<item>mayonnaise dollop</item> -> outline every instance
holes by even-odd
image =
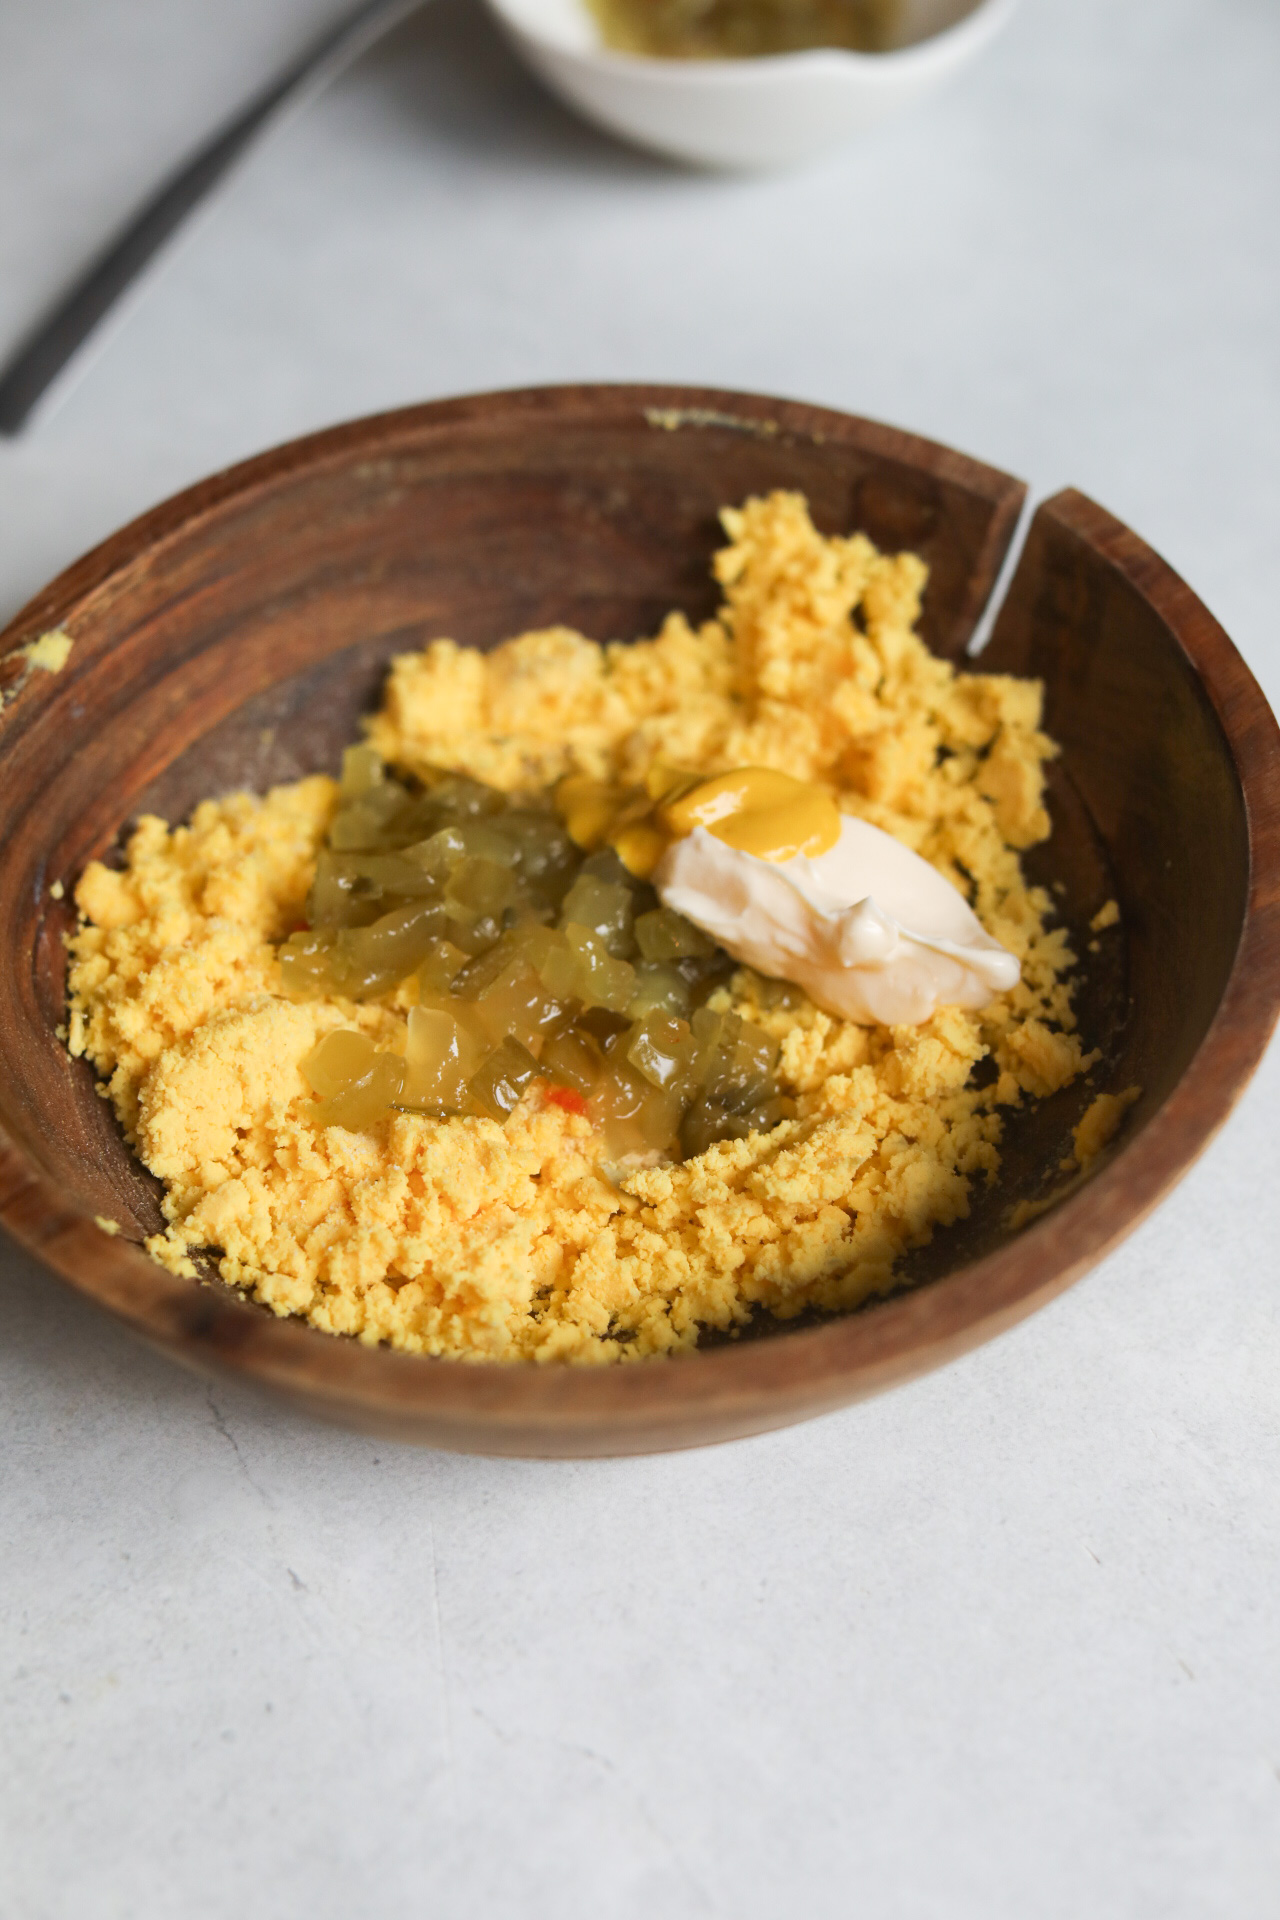
[[[662,903],[693,921],[735,957],[766,976],[794,981],[825,1011],[862,1024],[919,1025],[942,1003],[977,1011],[1019,981],[1019,960],[987,933],[956,889],[929,864],[890,835],[861,820],[844,815],[836,844],[823,854],[772,861],[730,846],[701,826],[672,843],[652,876]]]

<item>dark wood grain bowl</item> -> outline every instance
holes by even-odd
[[[451,1448],[511,1454],[618,1454],[687,1446],[773,1428],[889,1386],[988,1339],[1061,1291],[1142,1220],[1217,1131],[1264,1050],[1280,996],[1280,734],[1256,683],[1219,625],[1163,561],[1108,513],[1071,491],[1040,506],[982,665],[1044,679],[1048,727],[1065,749],[1052,779],[1053,839],[1032,858],[1085,952],[1088,918],[1114,894],[1124,922],[1089,959],[1080,1008],[1086,1038],[1105,1055],[1091,1079],[1010,1120],[1000,1184],[908,1266],[909,1290],[848,1316],[784,1328],[771,1321],[679,1360],[600,1369],[454,1364],[369,1348],[272,1315],[220,1284],[181,1281],[151,1262],[138,1244],[160,1225],[156,1185],[131,1156],[87,1068],[59,1045],[72,885],[88,858],[110,854],[129,820],[145,809],[179,820],[203,796],[334,767],[393,654],[443,632],[482,648],[521,628],[564,621],[602,639],[647,633],[671,605],[702,616],[714,602],[708,571],[719,505],[777,485],[802,489],[824,530],[864,529],[882,546],[918,549],[931,565],[922,631],[937,653],[962,658],[1015,530],[1025,489],[1014,479],[937,445],[857,418],[757,397],[676,389],[589,387],[494,395],[430,405],[356,423],[292,444],[204,482],[127,527],[52,584],[0,637],[0,1093],[0,1220],[69,1283],[191,1366],[248,1375],[316,1411],[365,1429]],[[1143,1092],[1112,1155],[1074,1189],[1059,1170],[1073,1124],[1096,1091],[1141,1085]],[[76,643],[60,674],[32,669],[23,644],[58,626]],[[1020,1233],[1009,1225],[1017,1201],[1047,1204]],[[123,1223],[108,1238],[95,1215]]]

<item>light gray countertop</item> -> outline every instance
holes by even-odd
[[[7,1920],[496,1915],[528,1920],[775,1920],[1271,1920],[1280,1910],[1280,1056],[1273,1052],[1222,1138],[1147,1226],[1059,1304],[961,1363],[884,1399],[771,1438],[687,1456],[586,1464],[491,1462],[401,1450],[314,1425],[233,1384],[211,1389],[153,1354],[4,1245],[0,1910]],[[345,415],[468,389],[583,378],[677,379],[788,394],[895,421],[1024,475],[1040,495],[1076,483],[1148,537],[1220,616],[1274,700],[1280,697],[1275,551],[1280,514],[1280,13],[1273,0],[1030,0],[992,55],[934,106],[811,172],[761,181],[688,175],[606,143],[540,95],[467,0],[441,0],[258,150],[138,297],[64,401],[0,454],[0,614],[119,522],[213,467]],[[331,0],[13,0],[0,11],[0,344],[7,344],[159,170],[340,7]]]

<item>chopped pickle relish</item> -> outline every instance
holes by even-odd
[[[437,1117],[471,1113],[503,1120],[535,1079],[577,1093],[615,1156],[692,1157],[716,1141],[766,1132],[795,1111],[774,1080],[778,1046],[750,1022],[703,1004],[734,964],[704,933],[666,907],[611,847],[584,853],[555,811],[452,773],[412,786],[392,776],[373,747],[357,745],[345,754],[339,799],[307,902],[307,926],[288,935],[278,952],[285,993],[300,1001],[331,995],[362,1003],[414,984],[403,1056],[348,1028],[328,1032],[302,1063],[319,1124],[365,1129],[392,1109]]]
[[[742,58],[829,46],[879,53],[892,47],[900,30],[901,0],[588,0],[605,44],[620,51],[660,58]]]

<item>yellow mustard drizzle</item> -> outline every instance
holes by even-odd
[[[706,779],[679,797],[665,801],[659,808],[659,817],[673,837],[682,837],[700,826],[731,847],[768,861],[781,862],[800,854],[815,857],[832,849],[840,835],[840,816],[834,801],[824,788],[771,769],[749,767]]]
[[[570,837],[578,847],[591,849],[603,845],[618,812],[620,801],[619,790],[604,782],[585,775],[569,775],[560,781],[555,791],[555,802]]]
[[[651,771],[644,790],[624,790],[586,776],[569,776],[558,785],[555,798],[571,838],[581,847],[611,846],[630,872],[643,878],[652,873],[670,844],[700,827],[733,848],[776,863],[800,854],[815,857],[830,850],[839,838],[842,821],[828,790],[769,768],[749,767],[705,778],[659,767]]]

